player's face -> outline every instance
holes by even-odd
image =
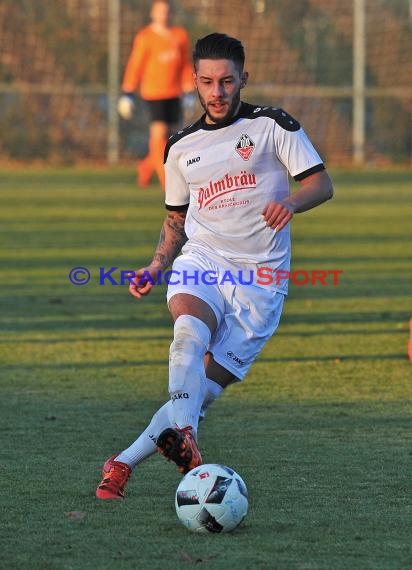
[[[248,74],[239,70],[233,61],[225,59],[218,60],[202,59],[198,61],[194,76],[195,84],[197,89],[200,102],[206,113],[206,122],[210,124],[217,124],[222,122],[236,114],[240,105],[240,89],[244,87],[247,81]]]

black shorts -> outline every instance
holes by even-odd
[[[161,121],[166,123],[169,125],[174,125],[180,122],[182,115],[181,99],[177,98],[171,98],[173,99],[153,100],[145,100],[149,111],[150,121]]]

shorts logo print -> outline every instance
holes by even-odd
[[[246,363],[242,360],[236,355],[231,351],[227,351],[227,356],[232,359],[232,360],[238,364],[243,366]]]

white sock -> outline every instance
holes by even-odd
[[[207,408],[220,396],[224,389],[223,387],[216,382],[206,377],[206,384],[207,388],[206,395],[203,402],[200,413],[200,418],[202,419],[205,417]]]
[[[120,461],[129,465],[132,469],[139,463],[156,452],[157,451],[156,442],[157,438],[162,431],[173,424],[171,417],[172,407],[172,401],[167,401],[153,416],[148,426],[136,440],[133,444],[123,451],[116,457],[116,461]]]
[[[174,423],[179,429],[191,425],[194,436],[196,436],[200,412],[206,393],[206,378],[204,366],[204,357],[210,341],[211,334],[209,329],[205,323],[199,319],[190,315],[182,315],[176,319],[174,327],[174,339],[170,347],[169,370],[169,391],[172,401],[172,417]]]

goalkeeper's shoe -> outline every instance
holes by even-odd
[[[159,452],[169,460],[175,462],[180,472],[184,475],[196,467],[202,464],[202,458],[195,439],[191,432],[191,425],[181,429],[177,428],[166,428],[158,437],[156,443]]]
[[[102,475],[103,479],[96,489],[96,497],[100,499],[124,499],[125,487],[130,477],[132,470],[126,463],[115,461],[116,454],[107,460],[104,465],[102,471]]]

